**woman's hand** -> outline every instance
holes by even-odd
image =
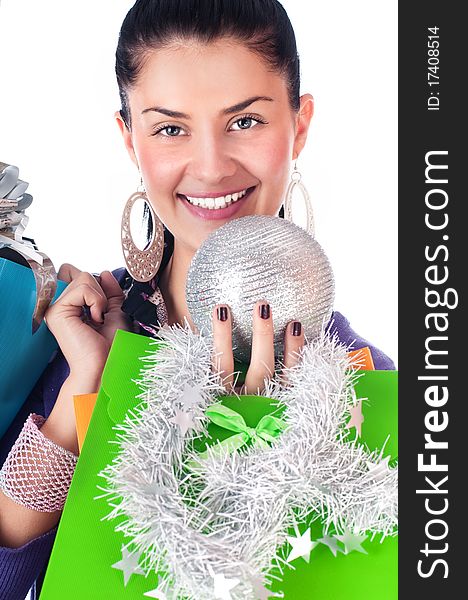
[[[251,359],[244,384],[240,391],[244,394],[256,394],[264,389],[264,379],[272,377],[275,365],[273,316],[270,305],[262,300],[255,304],[253,315],[253,333]],[[229,307],[225,305],[218,305],[214,308],[212,316],[214,348],[213,363],[213,369],[220,372],[227,390],[232,390],[233,382],[234,361],[232,346],[232,322]],[[297,320],[287,324],[284,343],[284,364],[288,369],[298,363],[297,354],[304,345],[304,335],[301,325]]]
[[[55,303],[50,306],[45,315],[46,324],[56,339],[70,367],[71,372],[80,373],[102,373],[116,329],[130,330],[130,320],[121,309],[124,296],[119,284],[110,271],[103,271],[98,278],[69,264],[63,264],[58,273],[58,279],[70,283]],[[87,316],[84,306],[88,306],[89,312]]]

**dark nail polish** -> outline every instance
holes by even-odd
[[[270,305],[268,304],[262,304],[260,307],[260,317],[263,319],[269,319],[270,315]]]
[[[296,321],[295,321],[292,326],[292,335],[295,336],[300,336],[301,334],[302,327],[300,322]]]
[[[223,306],[219,307],[218,306],[217,312],[218,320],[225,322],[228,318],[228,314],[227,307]]]

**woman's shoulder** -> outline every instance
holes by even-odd
[[[379,349],[368,341],[357,334],[352,328],[347,318],[337,311],[335,311],[328,327],[329,332],[337,335],[340,342],[351,350],[356,350],[364,347],[368,347],[371,353],[375,368],[378,370],[395,370],[395,365],[391,358],[386,355],[383,351]]]

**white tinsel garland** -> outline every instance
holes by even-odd
[[[211,341],[183,327],[161,328],[162,345],[155,353],[144,358],[145,365],[140,383],[142,404],[127,415],[123,424],[117,426],[120,453],[101,474],[106,480],[105,496],[113,509],[106,518],[127,517],[115,528],[130,538],[131,547],[142,555],[141,566],[145,572],[159,572],[159,586],[169,597],[210,600],[221,597],[248,600],[257,598],[254,591],[261,581],[268,586],[272,568],[285,562],[281,552],[290,528],[315,512],[327,529],[330,525],[338,531],[392,535],[396,534],[397,514],[397,468],[387,468],[372,472],[367,464],[381,462],[379,452],[370,452],[361,444],[349,441],[345,427],[353,401],[353,388],[357,375],[351,370],[346,348],[325,334],[304,348],[300,364],[288,371],[288,386],[278,377],[268,381],[263,395],[286,407],[280,418],[287,423],[287,428],[267,449],[252,445],[232,453],[210,450],[202,461],[192,447],[193,438],[207,435],[206,407],[219,401],[225,392],[219,375],[211,373]],[[214,585],[216,575],[238,582],[225,596],[217,595]],[[197,390],[198,402],[184,402],[185,391]]]

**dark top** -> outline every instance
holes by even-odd
[[[39,595],[56,532],[57,526],[19,548],[15,549],[0,547],[0,600],[24,600],[30,588],[32,600],[36,600]],[[3,437],[0,441],[0,465],[2,465],[11,447],[18,436],[27,417],[32,412],[48,417],[51,412],[63,383],[69,373],[69,367],[62,354],[59,350],[49,364],[20,411]],[[142,284],[134,281],[125,269],[117,269],[114,273],[126,295],[122,308],[135,322],[140,334],[149,335],[149,324],[157,323],[156,306],[147,300],[155,288],[148,283]],[[394,369],[394,364],[385,354],[360,337],[352,330],[348,320],[336,310],[330,324],[330,330],[337,333],[341,343],[353,349],[369,346],[376,369]],[[172,239],[167,234],[163,261],[160,268],[161,273],[172,254]],[[153,282],[157,284],[158,274]]]

